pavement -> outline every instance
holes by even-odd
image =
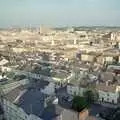
[[[100,103],[102,106],[110,108],[115,108],[120,107],[120,103],[119,105],[117,104],[104,103]]]
[[[93,104],[92,106],[91,104],[90,111],[90,115],[95,116],[100,113],[106,110],[110,109],[110,108],[103,106],[99,104]]]

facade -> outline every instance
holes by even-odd
[[[92,62],[96,62],[98,57],[102,54],[101,53],[94,51],[95,52],[91,51],[93,52],[82,52],[81,55],[81,61]]]
[[[115,41],[119,41],[120,39],[120,33],[114,32],[115,33],[111,33],[111,40]]]
[[[102,102],[106,102],[114,104],[117,104],[118,102],[119,94],[115,92],[107,92],[99,90],[98,92],[99,96],[99,101]]]
[[[67,93],[71,95],[78,95],[83,96],[83,92],[84,93],[86,89],[77,85],[68,84],[67,87]]]
[[[115,86],[102,84],[98,84],[96,87],[97,91],[98,91],[99,99],[98,101],[100,102],[104,102],[114,104],[118,104],[120,95],[119,94],[119,89],[116,89],[120,86]]]
[[[103,63],[112,63],[113,61],[113,56],[103,56]]]
[[[12,103],[6,100],[4,100],[3,109],[4,107],[4,113],[7,120],[24,120],[28,118],[27,114],[21,109],[20,109]]]
[[[28,114],[24,112],[22,108],[20,108],[12,103],[4,99],[4,105],[3,103],[4,112],[4,116],[5,116],[7,120],[43,120],[41,119],[40,118],[36,116],[31,114],[29,116]]]
[[[79,113],[71,110],[66,110],[66,109],[62,112],[61,116],[61,120],[87,120],[88,117],[89,119],[89,113],[87,109],[85,109]]]
[[[6,94],[18,87],[20,86],[29,84],[29,80],[28,79],[25,79],[18,81],[8,84],[4,85],[3,90],[4,93]]]
[[[42,92],[49,95],[54,95],[55,93],[55,83],[51,82],[47,85],[49,86],[47,86],[42,90],[40,91]]]
[[[81,54],[81,61],[93,62],[95,58],[95,56],[93,55],[85,54]]]
[[[118,49],[113,49],[115,48],[111,49],[110,49],[104,52],[103,55],[103,63],[110,63],[114,62],[118,63],[119,61],[119,54],[120,54]]]

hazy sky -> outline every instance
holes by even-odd
[[[120,26],[120,0],[0,0],[0,27],[17,26],[26,26],[30,25],[35,26],[42,24],[44,25],[55,26],[70,26],[77,25],[75,26],[92,25],[104,25],[108,26],[109,25],[114,26],[112,25],[119,26]]]

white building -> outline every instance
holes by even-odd
[[[116,104],[119,102],[119,89],[120,91],[119,86],[113,85],[109,85],[109,83],[105,84],[103,83],[101,83],[97,85],[96,88],[98,92],[99,97],[99,101],[101,102],[105,102],[109,103]]]
[[[83,85],[82,86],[82,82],[79,81],[82,81],[82,77],[86,74],[84,72],[82,73],[81,74],[79,77],[79,79],[74,77],[78,77],[76,74],[73,74],[71,80],[68,81],[67,88],[67,93],[71,95],[78,95],[83,96],[83,94],[86,89],[86,84],[85,86],[86,83],[84,80],[85,83],[83,83],[85,85]],[[81,77],[80,78],[80,76],[81,76]]]
[[[90,52],[88,53],[82,53],[81,56],[81,61],[93,62],[97,59],[95,58],[99,56],[100,55],[94,52]]]
[[[110,49],[108,50],[103,52],[103,63],[106,62],[106,63],[119,62],[119,54],[120,54],[118,49]]]
[[[51,82],[47,85],[49,86],[47,86],[42,90],[40,91],[43,92],[44,94],[53,95],[55,94],[55,83]]]
[[[104,56],[103,59],[103,64],[104,62],[111,63],[113,62],[113,56]]]
[[[114,33],[111,33],[111,40],[115,41],[119,41],[120,39],[120,33],[116,33],[118,32]]]
[[[83,96],[83,92],[84,93],[86,89],[77,85],[69,84],[67,86],[67,93],[70,95],[78,95]]]

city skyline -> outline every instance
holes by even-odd
[[[4,27],[19,26],[21,27],[26,26],[30,26],[37,27],[42,24],[42,25],[53,26],[51,27],[60,26],[108,26],[120,26],[120,10],[119,6],[120,2],[119,0],[72,0],[59,0],[61,1],[53,0],[43,0],[45,1],[39,0],[25,0],[27,1],[21,0],[22,1],[14,0],[9,1],[1,0],[0,1],[0,27]]]

